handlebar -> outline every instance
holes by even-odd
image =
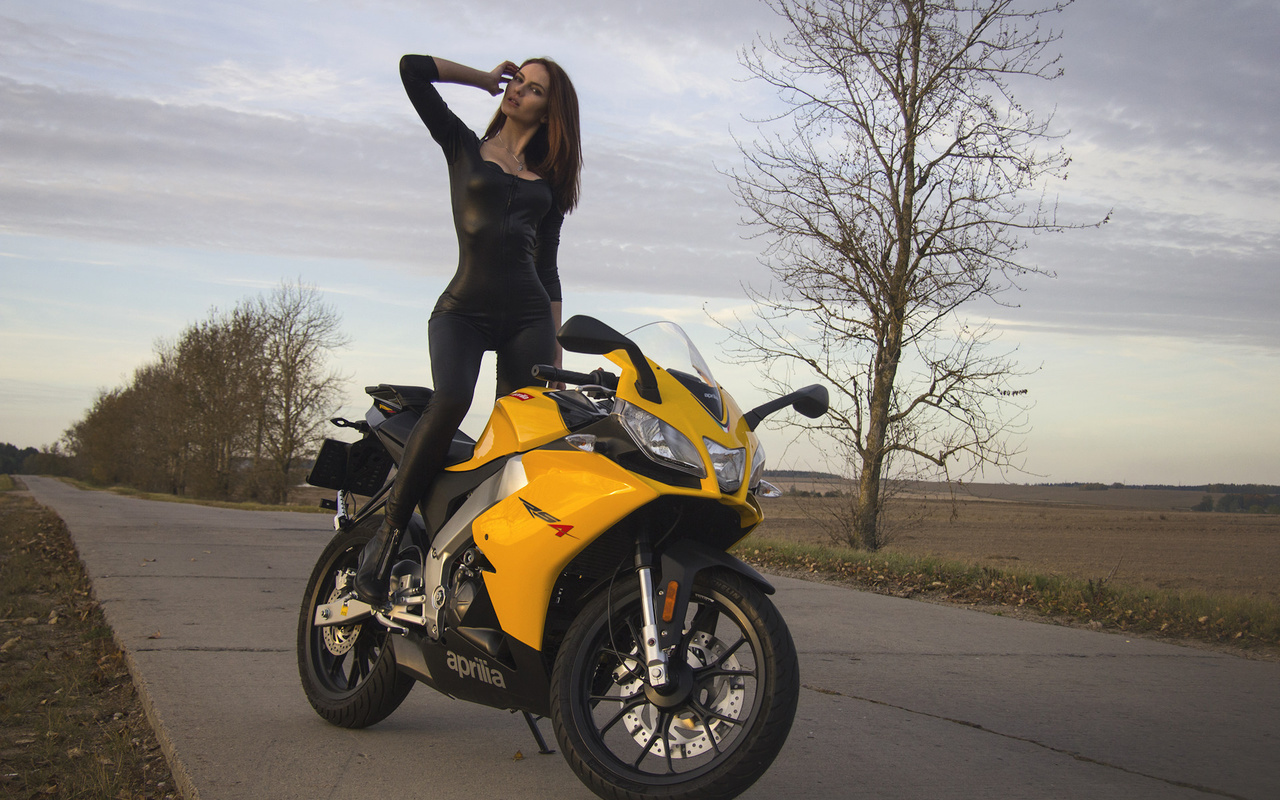
[[[550,365],[535,365],[532,369],[533,378],[551,383],[561,383],[579,385],[587,385],[602,386],[610,390],[617,390],[618,377],[599,368],[590,373],[583,373],[560,369]]]

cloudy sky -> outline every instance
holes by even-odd
[[[442,159],[403,94],[396,66],[401,53],[430,53],[486,69],[503,60],[548,54],[566,66],[580,93],[586,154],[582,207],[566,222],[561,257],[567,313],[592,313],[623,329],[656,318],[677,318],[714,362],[724,339],[706,317],[749,309],[741,284],[767,277],[721,171],[740,161],[733,137],[752,138],[751,118],[778,102],[762,86],[744,82],[736,51],[759,34],[779,30],[777,18],[755,0],[573,0],[523,6],[484,0],[274,0],[270,3],[172,0],[4,0],[0,16],[0,441],[35,447],[54,442],[102,389],[119,385],[152,356],[155,342],[286,279],[312,282],[341,314],[352,342],[336,363],[351,378],[349,414],[362,414],[361,386],[378,382],[429,383],[425,318],[456,263]],[[1053,21],[1063,32],[1065,77],[1024,97],[1036,108],[1054,108],[1073,160],[1068,181],[1055,187],[1062,209],[1087,220],[1113,212],[1107,227],[1033,239],[1026,258],[1058,276],[1029,281],[1010,307],[974,308],[976,316],[990,315],[1023,366],[1039,368],[1025,383],[1034,401],[1024,471],[987,480],[1155,483],[1280,482],[1280,332],[1277,236],[1280,231],[1280,77],[1272,34],[1280,28],[1280,6],[1270,1],[1081,0]],[[817,447],[770,432],[765,438],[775,467],[834,469]],[[445,98],[473,128],[482,127],[496,103],[474,88],[445,87]],[[720,364],[718,375],[744,406],[758,401],[749,369]],[[477,434],[492,394],[485,378],[466,428]]]

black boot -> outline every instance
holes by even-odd
[[[402,533],[401,529],[393,527],[385,520],[373,538],[369,540],[361,554],[359,565],[353,584],[358,599],[376,607],[382,606],[387,601],[388,585],[393,559],[398,547]]]

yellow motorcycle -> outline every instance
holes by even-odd
[[[570,389],[528,388],[498,399],[479,441],[457,435],[444,471],[436,478],[403,537],[391,574],[388,604],[376,608],[357,600],[352,585],[360,553],[381,522],[394,464],[432,392],[427,388],[383,385],[366,389],[374,402],[363,421],[333,420],[364,435],[354,443],[326,440],[308,482],[335,490],[335,534],[309,579],[298,625],[297,654],[303,687],[316,712],[335,725],[355,728],[373,725],[395,710],[417,681],[455,698],[523,713],[542,752],[551,752],[536,723],[549,717],[568,764],[602,798],[732,798],[761,777],[786,741],[800,688],[796,652],[787,626],[767,596],[774,590],[762,575],[726,551],[763,520],[757,497],[778,494],[762,477],[766,458],[754,430],[765,416],[788,406],[811,418],[827,412],[827,389],[816,384],[743,413],[718,383],[685,332],[671,322],[654,323],[625,336],[594,318],[577,316],[563,325],[557,337],[565,351],[604,356],[621,370],[577,373],[539,365],[533,376]]]

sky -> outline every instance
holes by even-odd
[[[50,445],[89,407],[98,391],[121,385],[182,329],[288,280],[314,284],[337,312],[352,343],[333,358],[349,382],[344,413],[358,417],[368,405],[361,387],[378,383],[430,384],[426,318],[457,263],[443,159],[403,94],[396,63],[403,53],[432,54],[487,70],[504,60],[547,54],[567,68],[580,97],[585,157],[581,206],[565,223],[560,256],[566,314],[596,315],[622,331],[656,319],[674,319],[686,329],[743,408],[765,401],[752,367],[730,363],[716,319],[752,311],[744,287],[767,284],[769,274],[723,173],[742,161],[736,142],[759,135],[752,120],[779,106],[775,95],[747,78],[737,53],[758,36],[782,32],[780,19],[755,0],[576,0],[520,6],[486,0],[274,0],[270,3],[172,0],[4,0],[0,13],[0,439],[22,447]],[[1280,255],[1280,61],[1272,37],[1280,27],[1280,3],[1233,0],[1080,0],[1050,22],[1062,35],[1064,78],[1027,88],[1019,98],[1053,117],[1072,160],[1068,178],[1050,189],[1062,212],[1082,221],[1112,217],[1106,227],[1031,238],[1024,260],[1056,275],[1024,281],[1021,291],[968,312],[991,322],[1024,368],[1031,410],[1020,470],[979,475],[982,481],[1200,484],[1212,482],[1280,484]],[[848,472],[823,447],[766,424],[762,430],[771,467]],[[476,88],[445,86],[445,100],[472,128],[483,129],[497,102]],[[464,429],[477,435],[493,398],[487,367]]]

